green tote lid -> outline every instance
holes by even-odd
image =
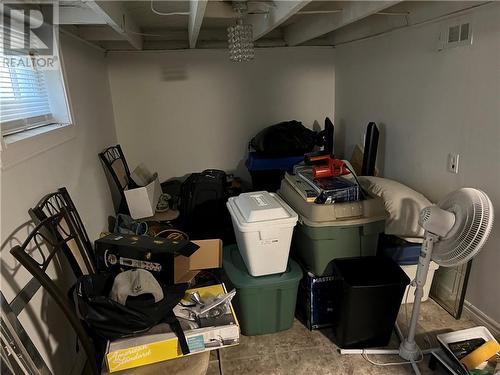
[[[281,286],[288,286],[297,282],[302,278],[303,273],[299,265],[291,259],[289,259],[287,268],[284,273],[255,277],[249,274],[238,249],[237,245],[230,245],[223,248],[223,269],[233,285],[238,289],[253,288],[270,287],[275,288]]]

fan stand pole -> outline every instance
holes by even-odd
[[[363,354],[367,355],[371,354],[380,355],[398,355],[402,358],[410,362],[416,375],[421,375],[416,362],[422,355],[432,352],[432,350],[421,351],[415,341],[416,328],[420,311],[421,301],[423,294],[423,288],[426,280],[431,259],[432,251],[434,242],[439,239],[437,235],[427,232],[423,243],[416,276],[416,286],[415,295],[411,318],[408,333],[408,337],[404,338],[397,324],[395,326],[397,334],[402,342],[401,343],[399,349],[340,349],[340,354]]]
[[[421,352],[415,341],[416,330],[418,321],[423,294],[423,289],[426,282],[428,272],[430,263],[434,241],[435,241],[439,238],[432,234],[427,232],[423,243],[416,275],[416,286],[415,295],[411,318],[409,326],[407,338],[400,344],[399,355],[406,360],[416,360],[421,356]]]

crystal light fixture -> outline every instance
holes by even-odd
[[[238,15],[237,17],[236,24],[228,27],[228,44],[230,60],[236,62],[251,61],[254,57],[254,50],[252,26],[253,25],[244,23],[244,17],[247,11],[247,6],[246,1],[238,0],[233,2],[233,8]]]

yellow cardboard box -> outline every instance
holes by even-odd
[[[137,336],[110,341],[107,346],[106,357],[109,373],[173,359],[183,356],[176,335],[172,332],[162,332],[162,328],[159,326],[154,328],[148,333]],[[231,304],[229,316],[224,321],[224,325],[188,329],[184,331],[191,354],[232,346],[239,344],[240,330],[234,309]],[[197,291],[203,300],[227,292],[223,283],[205,287],[186,290],[186,295]]]

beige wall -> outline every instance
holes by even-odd
[[[257,49],[254,62],[237,64],[230,61],[226,50],[206,50],[130,53],[109,53],[109,74],[118,140],[122,144],[131,168],[143,161],[150,169],[157,171],[162,179],[178,176],[208,168],[218,168],[226,170],[238,170],[241,175],[245,173],[244,161],[246,157],[248,141],[262,128],[281,121],[296,119],[311,127],[315,119],[323,126],[324,116],[333,116],[334,104],[334,73],[332,48],[277,48],[273,49]]]
[[[81,215],[91,238],[95,239],[100,231],[106,228],[107,216],[113,213],[107,182],[97,155],[105,146],[115,142],[115,134],[106,67],[103,53],[87,46],[78,41],[62,36],[62,52],[66,68],[67,86],[73,110],[74,128],[62,130],[15,144],[10,145],[2,154],[3,166],[1,182],[2,291],[10,302],[31,276],[12,258],[9,252],[11,246],[23,241],[28,229],[15,230],[29,219],[27,212],[42,196],[62,186],[67,187]],[[53,301],[39,289],[28,309],[19,318],[55,374],[70,374],[81,363],[77,361],[75,335]],[[27,159],[16,160],[18,152],[26,148],[33,152]],[[43,151],[36,153],[42,141],[53,146]],[[64,278],[64,273],[51,269],[59,278]]]
[[[482,7],[466,16],[472,23],[474,45],[437,52],[436,47],[441,23],[434,23],[393,33],[376,39],[355,43],[338,48],[336,52],[336,124],[342,126],[345,135],[343,148],[349,156],[355,143],[360,141],[362,132],[369,121],[375,121],[381,126],[379,165],[386,177],[398,180],[422,192],[435,202],[454,189],[466,186],[483,189],[491,197],[498,217],[500,213],[500,22],[500,4],[496,3]],[[497,322],[500,322],[500,303],[498,287],[500,283],[500,226],[497,221],[488,243],[474,261],[466,299]],[[447,154],[454,151],[460,154],[460,174],[447,173]]]

